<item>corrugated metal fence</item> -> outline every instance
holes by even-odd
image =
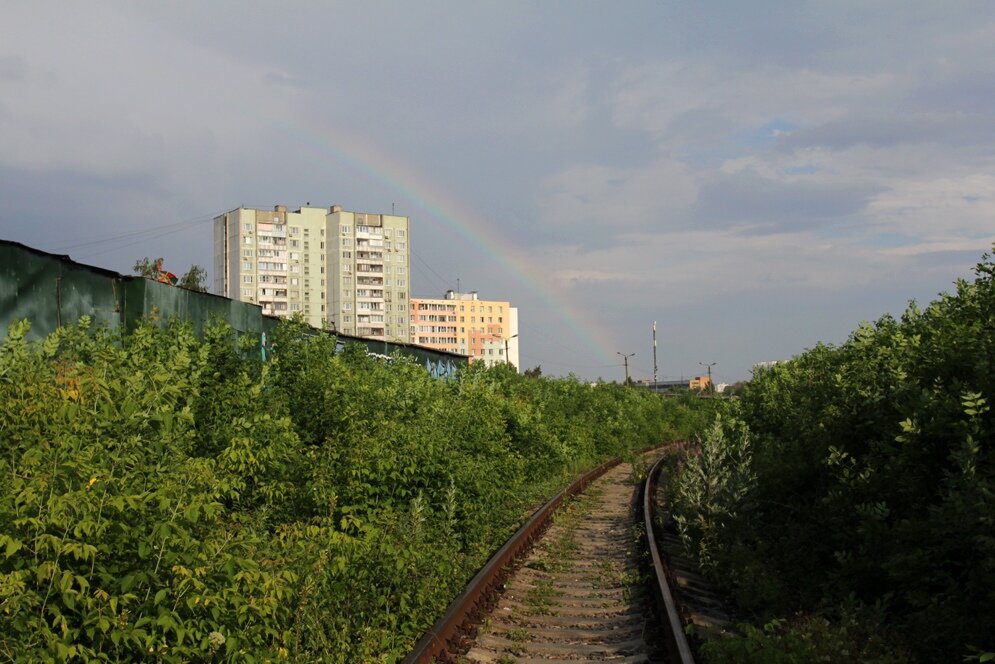
[[[122,325],[129,329],[155,312],[164,323],[174,317],[190,321],[199,336],[211,320],[219,319],[228,322],[239,335],[252,334],[259,336],[261,349],[265,348],[267,336],[278,323],[278,319],[262,315],[260,306],[215,295],[187,290],[141,277],[124,275],[111,271],[74,262],[67,256],[46,253],[15,242],[0,240],[0,341],[6,338],[8,326],[15,321],[27,318],[31,323],[29,339],[42,339],[60,326],[78,321],[81,316],[88,315],[96,323],[115,328]],[[339,344],[354,342],[366,345],[368,352],[388,356],[396,352],[413,357],[435,376],[446,379],[467,363],[467,357],[417,346],[338,335]]]

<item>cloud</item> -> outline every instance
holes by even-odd
[[[552,280],[562,287],[566,287],[590,284],[609,284],[618,285],[638,283],[641,279],[632,273],[614,272],[607,272],[599,270],[586,270],[569,269],[565,270],[557,270],[551,274]]]
[[[612,244],[621,233],[630,233],[639,229],[656,228],[669,225],[693,203],[698,185],[686,166],[679,161],[663,157],[643,167],[619,167],[591,164],[575,166],[551,176],[545,181],[539,205],[541,216],[540,228],[545,230],[543,237],[550,241],[560,241],[566,236],[570,242],[599,245]]]
[[[884,115],[870,114],[855,114],[815,126],[800,129],[780,138],[777,144],[777,150],[789,152],[810,148],[841,150],[860,145],[864,145],[876,148],[886,148],[909,143],[932,143],[955,148],[969,148],[977,145],[979,137],[995,135],[995,114],[961,113],[892,113]]]
[[[769,232],[826,227],[838,220],[852,217],[866,210],[875,196],[885,190],[882,186],[870,183],[838,181],[805,175],[775,179],[761,175],[751,168],[733,173],[719,173],[702,184],[695,209],[696,222],[703,227],[724,228],[747,227],[756,232]]]

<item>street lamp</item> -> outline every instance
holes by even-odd
[[[622,353],[617,351],[617,354],[623,357],[625,369],[625,384],[628,385],[629,383],[628,362],[628,358],[636,355],[635,352],[627,354]]]
[[[717,363],[715,362],[709,363],[699,362],[699,364],[706,367],[708,372],[708,390],[714,394],[714,391],[711,374],[711,367]]]

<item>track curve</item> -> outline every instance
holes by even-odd
[[[541,508],[490,560],[403,662],[543,663],[593,661],[694,663],[680,620],[687,607],[667,584],[666,549],[655,540],[662,532],[656,515],[660,493],[657,488],[661,456],[681,449],[681,444],[657,449],[636,460],[636,467],[616,459],[590,472]],[[634,478],[644,474],[649,457],[657,460],[646,481],[638,484]]]

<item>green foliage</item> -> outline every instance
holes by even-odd
[[[911,654],[896,647],[887,636],[887,628],[882,625],[880,612],[873,610],[863,610],[855,613],[844,612],[830,620],[821,616],[795,617],[790,620],[773,619],[758,627],[750,624],[739,625],[742,635],[722,637],[703,644],[699,656],[704,664],[786,664],[809,663],[844,664],[907,664]]]
[[[802,610],[822,612],[852,598],[864,606],[882,605],[886,623],[919,661],[941,661],[995,648],[995,535],[995,425],[990,406],[995,385],[995,265],[988,254],[976,268],[974,281],[957,281],[955,293],[943,295],[922,311],[913,303],[899,320],[886,316],[872,324],[863,324],[839,347],[819,345],[786,363],[756,372],[732,408],[749,429],[753,453],[749,471],[758,479],[745,496],[730,495],[720,501],[694,535],[707,545],[708,560],[720,580],[736,590],[741,603],[764,620]],[[733,454],[718,464],[735,476],[740,462]],[[694,492],[685,490],[689,500],[677,510],[694,510]],[[705,479],[686,476],[685,481],[703,491]]]
[[[734,419],[724,421],[718,414],[714,423],[696,443],[691,452],[684,457],[683,467],[670,487],[671,497],[668,502],[673,506],[672,515],[681,536],[690,546],[705,572],[712,571],[719,563],[712,551],[721,545],[722,532],[749,507],[748,499],[757,482],[751,467],[751,457],[749,433],[741,422]]]
[[[256,354],[242,354],[229,326],[215,325],[198,341],[187,324],[141,325],[126,337],[94,328],[85,319],[36,344],[26,342],[27,323],[13,324],[0,351],[0,565],[0,661],[106,660],[213,661],[394,661],[401,658],[533,506],[561,486],[566,477],[612,456],[681,434],[688,407],[636,390],[517,375],[506,365],[470,368],[452,384],[432,379],[423,368],[399,356],[385,363],[356,346],[336,354],[335,339],[290,320],[274,332],[275,360],[263,366]]]

